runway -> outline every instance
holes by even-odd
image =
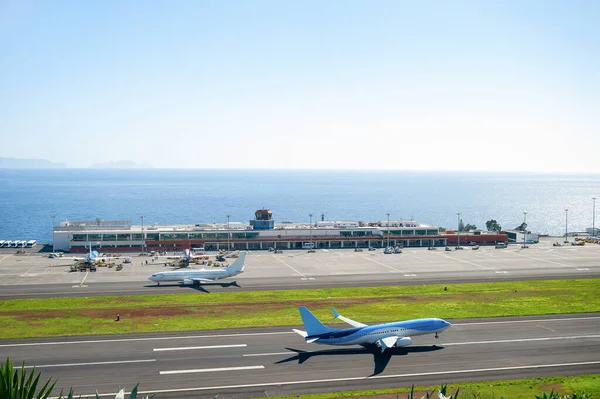
[[[77,395],[93,394],[97,389],[103,397],[114,396],[118,385],[131,389],[138,381],[143,394],[158,393],[159,398],[200,397],[252,397],[377,388],[495,379],[507,379],[537,376],[600,373],[600,313],[589,314],[538,316],[534,317],[452,320],[453,326],[436,340],[433,336],[414,337],[412,347],[394,349],[391,355],[376,355],[360,347],[331,347],[306,344],[302,338],[287,328],[226,330],[179,333],[0,341],[0,351],[18,364],[23,361],[28,368],[35,364],[45,377],[58,378],[57,389],[73,387]]]

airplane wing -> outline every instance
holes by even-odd
[[[392,348],[396,343],[396,341],[400,338],[397,336],[392,336],[384,338],[383,338],[379,340],[382,352],[387,348]]]
[[[367,325],[350,319],[340,315],[332,306],[333,313],[335,318],[337,318],[345,322],[354,327],[366,327]]]

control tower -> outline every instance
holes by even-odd
[[[259,209],[261,210],[256,210],[255,215],[255,219],[248,221],[254,230],[274,230],[274,221],[272,218],[272,211],[269,209]]]

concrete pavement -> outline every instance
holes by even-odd
[[[355,252],[351,250],[318,251],[310,254],[305,251],[286,251],[282,254],[275,254],[262,251],[248,253],[246,271],[240,275],[216,284],[203,285],[200,291],[259,290],[416,284],[473,282],[478,281],[502,281],[534,279],[579,278],[600,277],[600,245],[592,245],[581,247],[554,247],[540,243],[525,250],[516,245],[505,249],[482,247],[475,251],[466,246],[464,250],[448,252],[441,250],[429,251],[425,248],[410,248],[397,255],[386,255],[379,251]],[[148,276],[157,271],[171,270],[162,263],[146,263],[148,257],[133,257],[133,263],[125,266],[123,270],[118,272],[113,269],[101,268],[92,273],[68,272],[71,262],[34,256],[3,255],[0,259],[0,299],[29,297],[116,295],[188,292],[194,288],[176,285],[156,287],[147,280]]]

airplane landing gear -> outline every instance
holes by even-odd
[[[438,339],[439,337],[438,333],[436,331],[435,336],[435,338]]]
[[[157,286],[161,285],[160,284],[160,282],[157,282]]]

